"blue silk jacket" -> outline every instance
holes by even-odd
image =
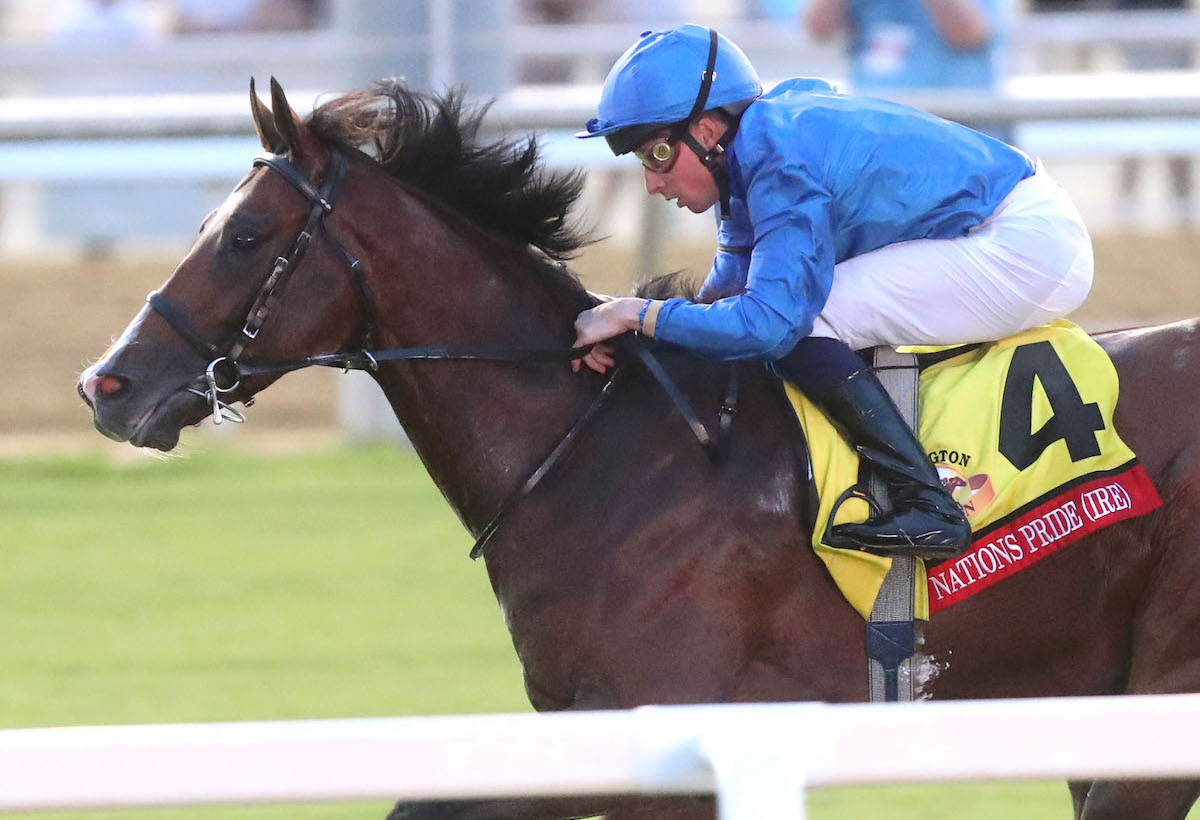
[[[731,192],[730,217],[721,223],[714,265],[700,292],[702,300],[723,296],[711,304],[669,299],[657,314],[654,338],[722,359],[779,358],[809,333],[829,294],[836,263],[900,241],[961,236],[985,220],[1021,180],[1035,173],[1032,160],[1015,148],[967,128],[902,105],[871,98],[838,94],[822,80],[790,79],[747,107],[726,158]]]

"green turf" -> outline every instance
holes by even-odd
[[[0,726],[259,719],[526,709],[518,669],[482,566],[466,559],[469,540],[414,458],[381,449],[292,459],[203,454],[184,460],[111,466],[100,459],[0,463],[0,517],[4,545],[0,653],[7,661],[0,679]]]
[[[470,541],[413,456],[382,448],[288,457],[241,456],[219,451],[166,461],[147,459],[115,466],[100,456],[0,463],[0,727],[369,716],[527,710],[519,670],[483,569],[466,558]],[[829,790],[812,793],[810,817],[816,820],[871,818],[913,820],[1070,817],[1069,798],[1060,783]],[[129,820],[342,820],[383,817],[385,803],[349,805],[287,806],[24,815],[20,817]]]

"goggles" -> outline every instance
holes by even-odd
[[[633,150],[634,155],[638,158],[646,169],[658,174],[665,174],[671,171],[678,158],[680,150],[680,144],[678,140],[674,140],[669,137],[661,137],[648,144]]]

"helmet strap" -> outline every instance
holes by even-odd
[[[720,201],[721,220],[727,219],[729,215],[729,184],[724,162],[725,149],[735,134],[737,122],[731,123],[725,132],[712,149],[706,149],[689,134],[689,127],[696,117],[704,111],[715,74],[715,66],[718,47],[718,36],[715,30],[710,28],[709,48],[706,67],[702,75],[702,81],[695,102],[687,118],[676,124],[672,130],[671,138],[682,142],[688,146],[713,176],[717,184]]]
[[[709,47],[705,69],[702,75],[702,81],[691,111],[681,127],[686,131],[686,123],[690,123],[697,115],[704,111],[715,75],[715,66],[718,47],[718,36],[715,30],[710,28]]]
[[[727,129],[712,149],[707,149],[686,131],[680,136],[680,140],[692,151],[713,176],[718,188],[721,221],[729,218],[730,191],[728,174],[725,164],[726,147],[732,140],[738,127],[735,120]]]

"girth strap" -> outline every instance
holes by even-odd
[[[916,637],[914,619],[916,574],[916,559],[909,556],[893,556],[889,570],[874,604],[866,629],[869,695],[872,702],[913,701],[915,694],[914,666],[913,659]],[[873,365],[879,379],[914,433],[918,430],[918,376],[917,357],[912,354],[902,354],[887,346],[873,349]],[[889,505],[886,486],[878,475],[872,475],[868,486],[877,504],[885,510]]]

